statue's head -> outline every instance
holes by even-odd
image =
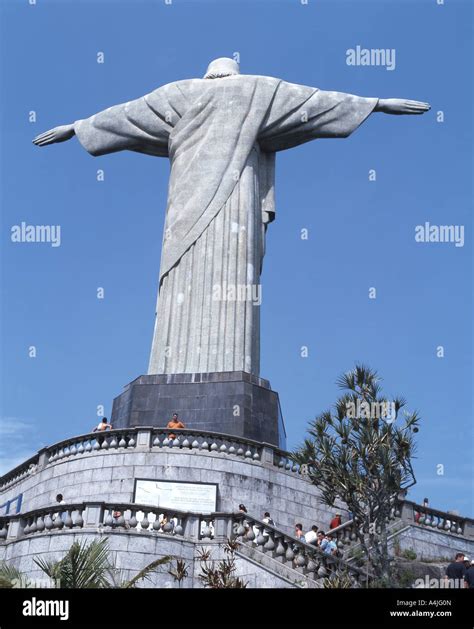
[[[236,75],[240,74],[239,66],[235,60],[230,58],[223,57],[213,60],[209,65],[207,69],[206,73],[203,78],[208,79],[222,78],[227,76]]]

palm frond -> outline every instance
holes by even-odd
[[[172,556],[165,556],[152,562],[143,568],[130,580],[123,583],[121,587],[127,589],[134,588],[137,582],[141,580],[145,580],[149,579],[151,574],[156,572],[161,565],[168,564],[172,561]]]

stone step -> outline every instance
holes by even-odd
[[[245,544],[240,544],[236,554],[246,560],[257,564],[277,577],[286,581],[294,587],[303,589],[312,588],[321,588],[323,579],[315,580],[294,568],[284,565],[269,553],[261,551],[258,547]]]

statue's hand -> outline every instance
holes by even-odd
[[[379,99],[376,110],[387,114],[402,115],[413,114],[417,115],[422,114],[430,110],[431,106],[427,103],[418,101],[401,99]]]
[[[33,143],[38,146],[43,146],[51,144],[63,142],[68,140],[75,135],[74,126],[73,124],[69,124],[56,127],[52,129],[41,134],[34,138]]]

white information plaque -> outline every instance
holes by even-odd
[[[190,511],[200,513],[210,513],[216,511],[217,495],[217,485],[213,484],[147,480],[136,480],[134,502],[139,504],[143,504],[168,508],[173,508],[183,511]]]

